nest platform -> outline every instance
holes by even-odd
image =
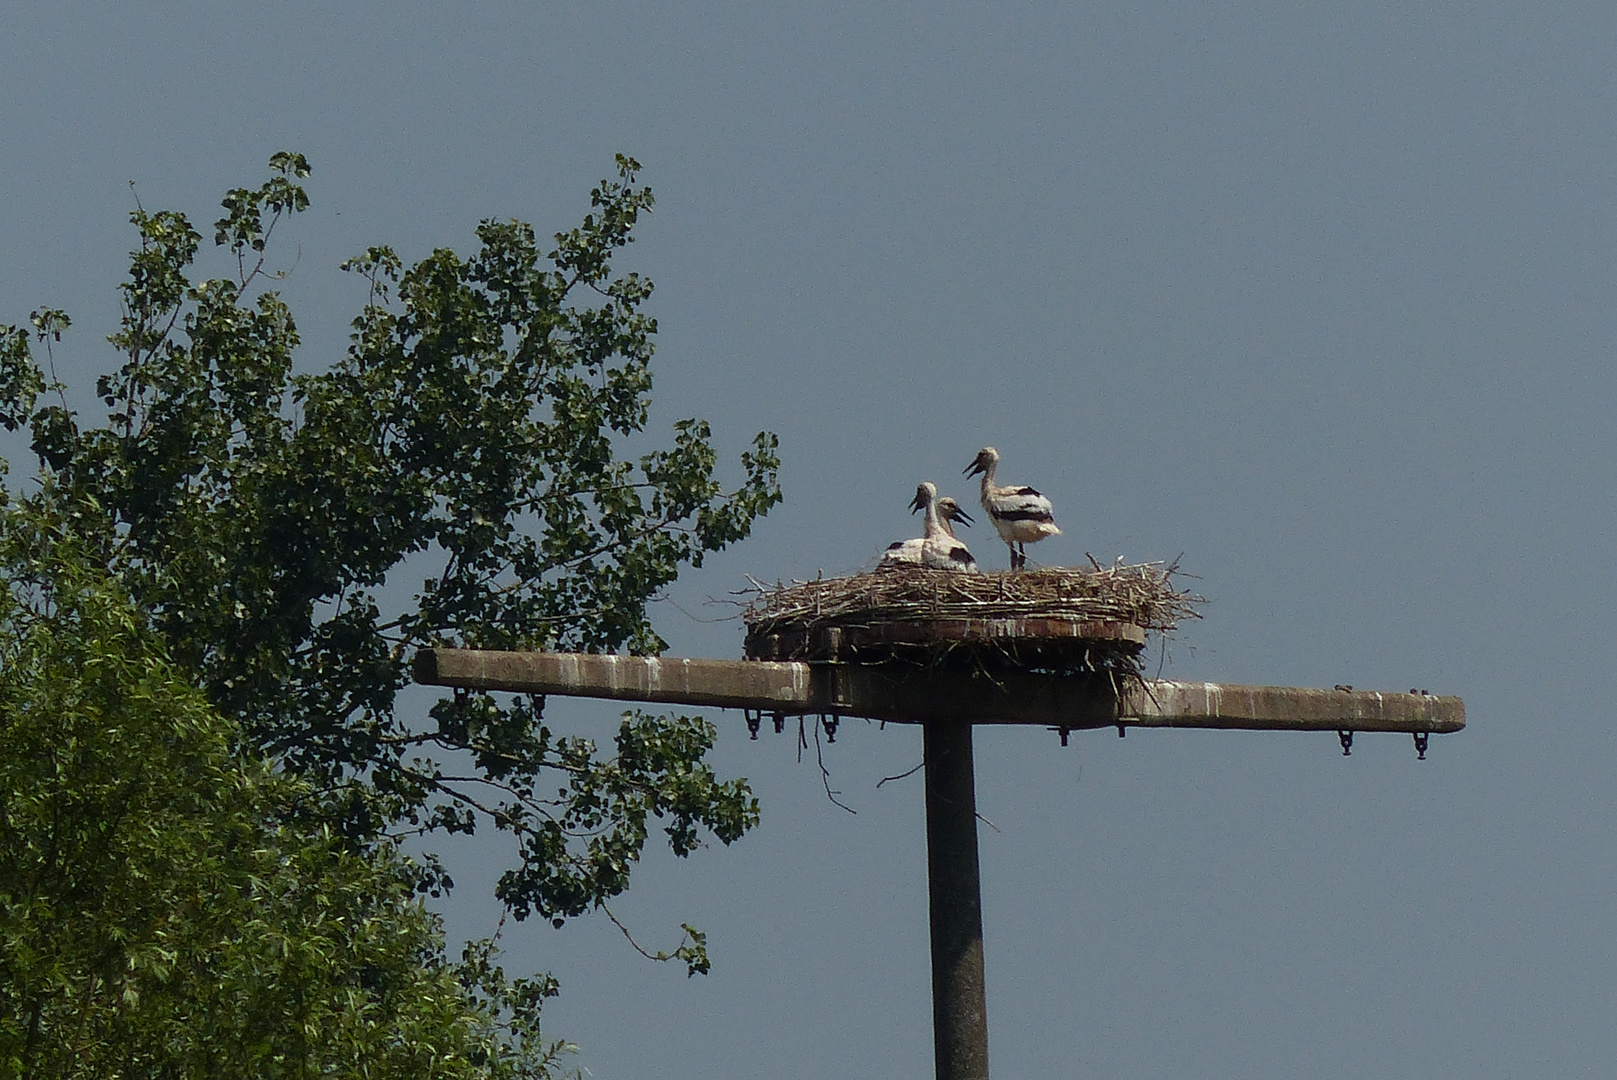
[[[873,572],[772,586],[756,585],[742,615],[747,628],[745,655],[750,659],[862,664],[896,662],[931,665],[1069,671],[1136,670],[1149,633],[1167,634],[1195,613],[1201,598],[1177,589],[1170,580],[1177,567],[1154,563],[1081,569],[1061,568],[970,574],[908,566],[880,568]]]

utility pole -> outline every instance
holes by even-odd
[[[825,662],[643,658],[588,654],[426,649],[414,657],[415,679],[423,684],[469,689],[594,697],[626,701],[743,709],[752,714],[850,716],[923,726],[936,1070],[937,1080],[988,1080],[986,1003],[973,758],[973,728],[986,725],[1040,725],[1058,731],[1064,744],[1070,731],[1116,727],[1121,736],[1129,726],[1336,732],[1347,754],[1355,732],[1410,733],[1422,758],[1430,735],[1458,731],[1466,725],[1462,699],[1419,692],[1394,693],[1259,686],[1052,674],[1006,669],[992,674],[890,665],[856,666]],[[1145,632],[1126,623],[1083,624],[1087,637],[1143,643]]]
[[[937,1078],[984,1080],[988,1077],[986,996],[981,899],[974,783],[973,728],[969,722],[937,720],[923,723],[923,736],[935,1057]]]

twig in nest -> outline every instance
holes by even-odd
[[[697,616],[670,597],[665,596],[657,598],[652,602],[665,603],[674,608],[693,622],[705,624],[714,624],[732,621],[742,617],[740,612],[714,618],[706,618]],[[710,605],[729,602],[709,597],[704,603]]]

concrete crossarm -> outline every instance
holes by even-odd
[[[1454,733],[1465,726],[1464,702],[1456,696],[1367,691],[1348,691],[1157,680],[1149,680],[1125,694],[1122,706],[1126,725],[1149,727],[1188,727],[1263,730],[1332,730]]]
[[[951,720],[992,724],[1025,724],[1076,729],[1124,726],[1270,730],[1334,730],[1448,733],[1465,727],[1464,702],[1451,696],[1147,680],[1115,696],[1107,684],[1090,679],[1013,671],[985,674],[887,666],[883,668],[789,662],[627,657],[613,655],[425,649],[415,656],[414,671],[418,683],[474,689],[593,697],[662,704],[749,709],[786,714],[824,713],[900,722]]]

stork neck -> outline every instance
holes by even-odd
[[[981,475],[981,497],[984,507],[988,506],[989,500],[995,493],[996,488],[995,481],[997,462],[991,460]]]
[[[924,509],[925,519],[924,534],[927,539],[939,539],[951,536],[938,513],[936,500],[928,498]]]

